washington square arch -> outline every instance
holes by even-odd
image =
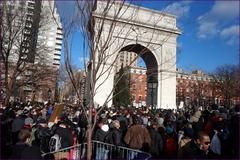
[[[120,3],[115,3],[108,9],[107,13],[103,11],[106,4],[104,1],[98,1],[96,10],[92,13],[95,23],[95,35],[98,35],[98,28],[101,27],[100,22],[104,21],[103,31],[100,38],[104,40],[109,38],[109,33],[112,32],[110,36],[113,40],[108,44],[112,44],[106,49],[109,57],[101,68],[102,71],[106,70],[97,81],[95,86],[99,86],[94,97],[94,104],[103,105],[106,99],[110,99],[107,104],[108,106],[112,106],[112,92],[114,85],[114,80],[115,70],[113,69],[107,71],[110,65],[114,65],[117,56],[122,52],[135,52],[144,60],[147,70],[147,84],[154,83],[156,88],[154,91],[154,96],[149,94],[150,90],[149,85],[147,85],[147,105],[149,105],[149,99],[151,98],[157,108],[176,108],[176,52],[177,38],[182,32],[176,27],[176,17],[172,15],[157,11],[133,5],[125,4],[121,6]],[[116,19],[116,8],[122,6],[119,16]],[[113,25],[114,23],[114,30],[111,30]]]

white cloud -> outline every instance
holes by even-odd
[[[240,26],[238,25],[234,25],[232,26],[231,26],[222,30],[221,35],[221,36],[225,37],[232,36],[236,36],[234,35],[239,36],[239,28]]]
[[[224,29],[224,24],[226,24],[230,23],[234,20],[238,18],[239,14],[239,1],[216,1],[210,11],[205,14],[198,17],[198,24],[199,22],[198,32],[197,34],[198,38],[210,38],[217,35],[221,34],[223,33],[219,31]]]
[[[239,43],[239,39],[240,33],[239,28],[240,26],[238,25],[233,25],[227,28],[225,28],[221,31],[220,35],[225,39],[227,44],[229,45],[233,45],[234,44]]]
[[[216,19],[214,18],[216,18],[220,20],[224,19],[225,20],[229,19],[233,19],[237,17],[239,14],[239,1],[216,1],[216,2],[211,11],[211,16],[216,16],[212,18]]]
[[[179,2],[176,2],[167,6],[164,10],[166,12],[174,15],[177,16],[178,19],[188,16],[190,9],[190,7],[191,1],[183,1]]]
[[[207,36],[212,36],[216,35],[219,31],[217,27],[217,24],[213,22],[206,22],[202,24],[199,26],[199,28],[198,37],[203,39],[209,37]]]

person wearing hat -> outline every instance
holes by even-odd
[[[176,136],[175,131],[173,127],[174,126],[169,125],[167,126],[166,127],[166,142],[164,148],[164,152],[166,156],[166,158],[172,158],[176,157],[177,149]]]
[[[23,128],[29,129],[31,131],[33,124],[33,119],[31,117],[27,117],[24,122],[24,124]]]

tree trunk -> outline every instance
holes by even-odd
[[[9,92],[6,90],[5,98],[4,102],[6,107],[7,105],[8,107],[9,99],[10,101],[10,96],[11,96]]]
[[[8,82],[6,86],[5,84],[6,91],[5,89],[6,94],[4,95],[6,95],[5,98],[5,105],[6,107],[9,103],[11,95],[12,97],[13,91],[13,86],[11,82],[9,84]]]
[[[87,160],[91,160],[92,158],[92,124],[90,124],[88,125],[87,136]]]
[[[32,97],[31,102],[34,102],[35,101],[36,93],[34,90],[32,93]]]

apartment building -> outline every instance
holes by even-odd
[[[123,51],[118,53],[121,54],[118,57],[116,62],[115,73],[117,73],[120,69],[122,65],[124,69],[126,67],[128,67],[126,66],[133,67],[137,67],[138,63],[138,58],[137,60],[138,55],[134,52],[131,52]]]
[[[25,68],[24,72],[19,76],[17,78],[17,83],[24,83],[24,85],[17,90],[14,90],[14,97],[24,98],[24,100],[29,100],[35,97],[41,101],[48,100],[49,98],[53,99],[56,85],[56,80],[60,64],[62,40],[63,38],[62,27],[55,3],[55,1],[28,0],[24,1],[5,1],[4,10],[6,10],[3,15],[3,23],[10,19],[12,20],[11,27],[13,29],[8,31],[13,32],[18,32],[17,36],[14,40],[10,42],[6,39],[4,45],[8,46],[7,45],[12,42],[12,46],[8,60],[11,64],[12,68],[9,68],[9,78],[11,78],[10,74],[14,72],[14,66],[19,64],[19,61],[24,62]],[[32,77],[36,77],[36,76],[40,77],[38,81],[33,81],[25,80]],[[1,76],[3,81],[5,75],[4,74],[5,69],[2,66],[2,74]],[[42,72],[45,76],[34,74],[37,73],[41,73],[40,71],[45,71]],[[13,33],[5,32],[6,36]],[[52,92],[52,96],[50,98],[49,93]]]

